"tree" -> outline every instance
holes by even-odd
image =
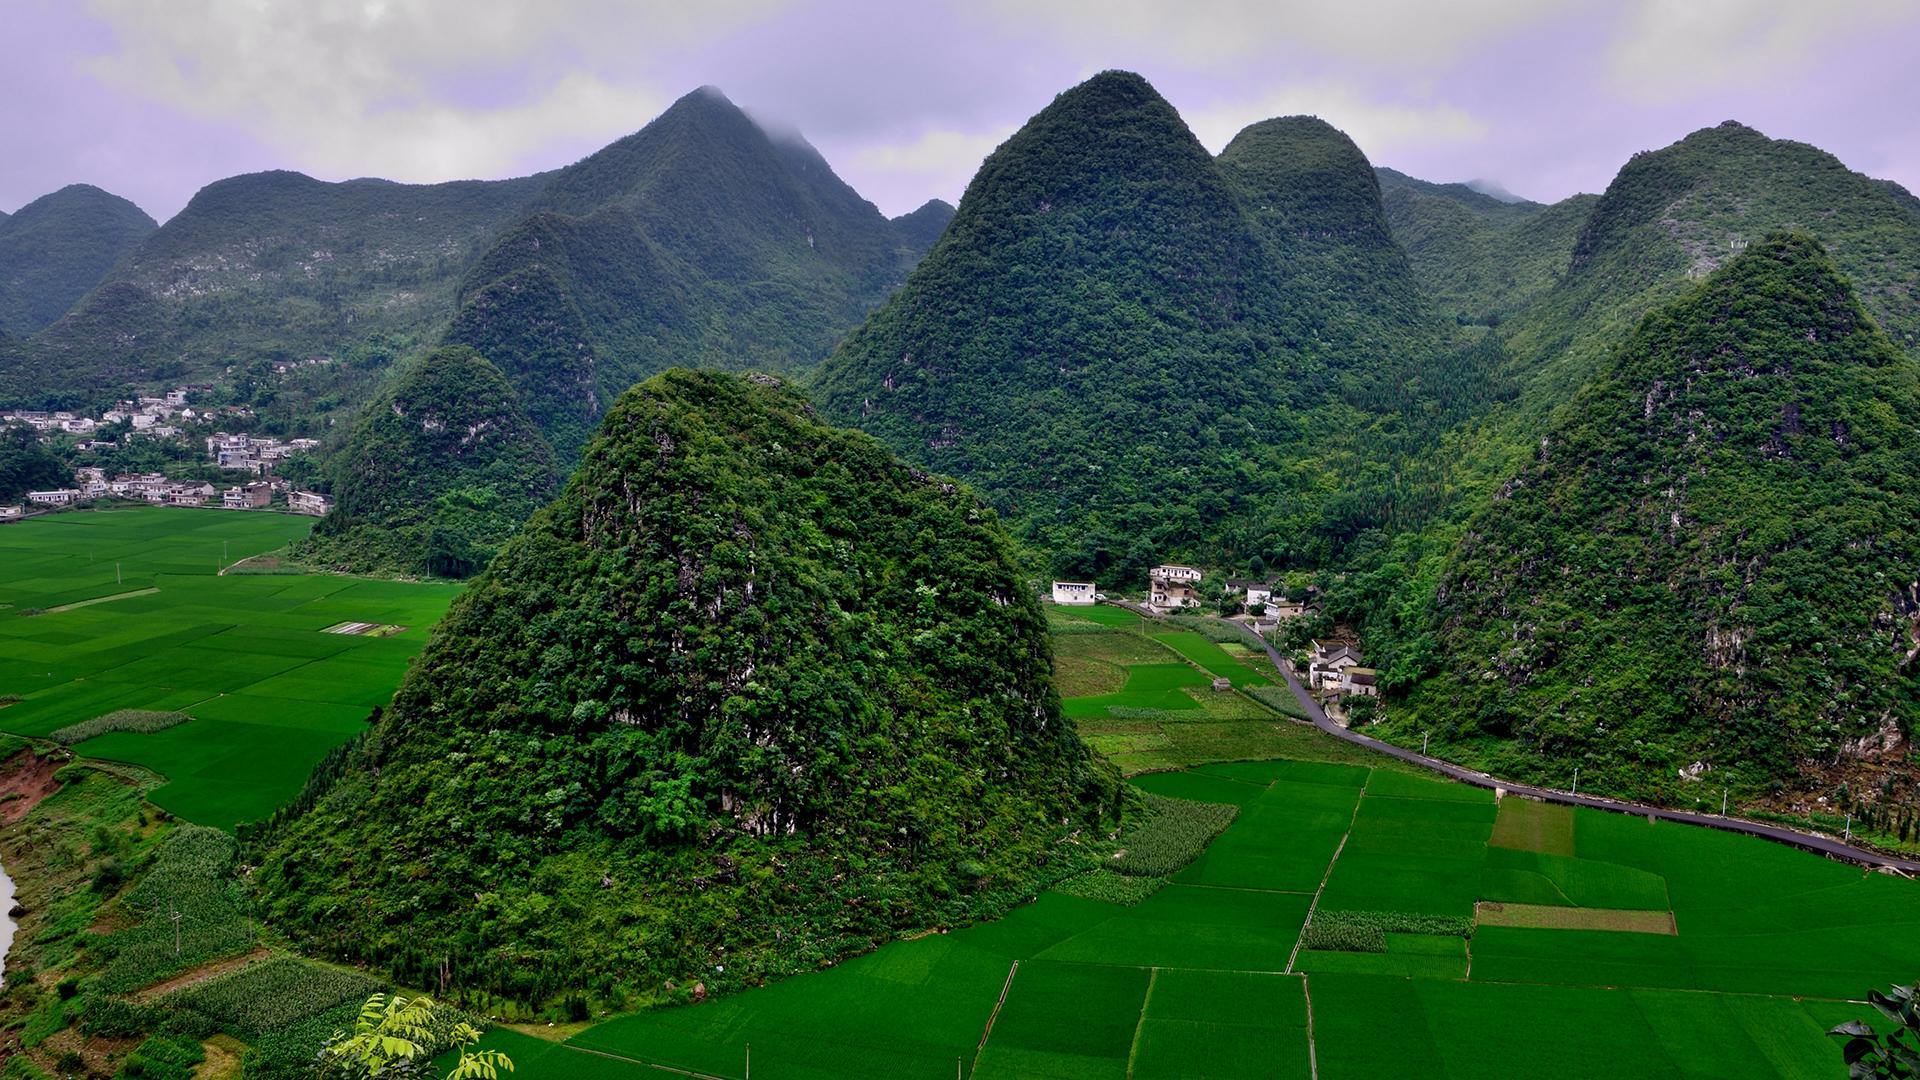
[[[1909,1080],[1920,1077],[1920,1001],[1916,994],[1916,985],[1895,985],[1885,995],[1877,990],[1869,990],[1868,1002],[1895,1026],[1887,1034],[1878,1033],[1865,1021],[1853,1020],[1833,1028],[1828,1034],[1846,1040],[1841,1049],[1852,1080]]]
[[[461,1019],[448,1024],[450,1017],[425,995],[409,998],[399,995],[374,994],[366,1001],[351,1032],[339,1031],[323,1046],[320,1056],[320,1073],[331,1080],[407,1080],[432,1077],[431,1058],[436,1044],[450,1044],[459,1049],[459,1060],[443,1080],[497,1080],[501,1072],[513,1072],[511,1059],[498,1049],[470,1050],[482,1033]]]

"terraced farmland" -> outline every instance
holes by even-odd
[[[188,721],[154,731],[116,730],[77,743],[78,754],[145,766],[169,778],[153,795],[154,803],[184,819],[225,829],[267,815],[298,791],[313,766],[328,750],[365,729],[369,712],[389,700],[410,661],[454,596],[458,587],[299,574],[217,574],[222,566],[278,548],[311,528],[311,518],[182,509],[136,508],[55,515],[0,529],[0,691],[21,697],[0,710],[0,731],[36,737],[122,710],[183,713]],[[387,637],[321,632],[345,621],[406,627]]]
[[[1920,970],[1920,886],[1747,837],[1597,811],[1547,806],[1354,759],[1348,745],[1291,725],[1272,737],[1286,756],[1136,774],[1134,784],[1160,796],[1236,806],[1236,817],[1203,854],[1132,905],[1049,891],[1000,921],[899,943],[837,967],[704,1004],[617,1017],[554,1043],[503,1029],[488,1038],[514,1055],[522,1077],[644,1077],[656,1064],[713,1077],[744,1078],[750,1044],[753,1076],[778,1080],[903,1077],[1095,1078],[1384,1077],[1831,1077],[1845,1073],[1826,1027],[1870,1013],[1860,997]],[[1149,668],[1150,693],[1185,692],[1196,705],[1159,724],[1233,727],[1277,720],[1209,716],[1210,687],[1166,686],[1164,646],[1123,623],[1120,642],[1075,629],[1060,634],[1064,683],[1093,691],[1068,702],[1096,726],[1137,704],[1085,706]],[[1494,905],[1530,912],[1526,926],[1480,923]],[[1205,742],[1155,751],[1171,760]]]

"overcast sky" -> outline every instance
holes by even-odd
[[[956,202],[981,158],[1061,90],[1105,67],[1145,74],[1216,152],[1242,125],[1271,116],[1311,112],[1348,131],[1373,161],[1436,181],[1487,178],[1542,201],[1603,188],[1627,156],[1729,118],[1831,150],[1854,169],[1920,190],[1920,0],[970,0],[524,0],[0,0],[0,209],[9,210],[70,182],[90,182],[131,198],[163,221],[206,183],[235,173],[286,167],[331,180],[370,175],[410,181],[517,175],[565,164],[643,125],[684,91],[711,83],[757,115],[797,126],[851,184],[891,215],[938,195]]]

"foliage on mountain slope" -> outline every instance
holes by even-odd
[[[447,338],[502,360],[564,458],[578,453],[601,409],[632,382],[674,365],[784,371],[812,364],[901,280],[921,249],[835,175],[816,151],[794,135],[769,133],[711,87],[689,93],[644,129],[557,173],[518,227],[506,234],[468,274],[461,292],[463,308]],[[515,357],[515,343],[538,342],[529,359]]]
[[[1634,155],[1596,203],[1575,244],[1565,279],[1513,323],[1508,343],[1513,369],[1526,381],[1527,415],[1539,417],[1605,368],[1607,352],[1649,312],[1684,292],[1690,284],[1766,233],[1783,228],[1806,231],[1820,241],[1859,290],[1861,300],[1897,346],[1920,353],[1920,219],[1892,185],[1854,173],[1832,155],[1806,144],[1774,139],[1732,121],[1694,133],[1664,149]]]
[[[939,238],[956,213],[955,207],[941,199],[931,199],[915,210],[890,220],[905,239],[909,249],[917,255],[923,256]]]
[[[1559,776],[1581,763],[1592,783],[1647,795],[1675,789],[1677,769],[1703,760],[1736,784],[1760,785],[1894,722],[1910,731],[1916,703],[1911,657],[1920,638],[1920,476],[1911,437],[1920,418],[1920,368],[1884,335],[1818,242],[1803,234],[1773,234],[1670,305],[1649,317],[1617,353],[1608,372],[1580,392],[1539,442],[1535,459],[1472,517],[1433,594],[1442,672],[1417,686],[1393,722],[1401,731],[1435,730],[1459,752],[1511,776]]]
[[[4,388],[19,397],[50,389],[115,389],[159,379],[210,378],[234,362],[339,354],[356,344],[396,336],[403,344],[431,339],[447,322],[461,274],[482,245],[498,232],[546,181],[540,176],[504,181],[410,185],[367,179],[328,184],[293,172],[268,172],[223,179],[199,191],[187,207],[134,249],[96,293],[39,337],[29,370],[8,372]]]
[[[442,347],[395,370],[387,386],[368,406],[340,454],[332,461],[335,508],[295,554],[304,561],[360,572],[375,570],[462,577],[479,572],[533,511],[553,497],[558,485],[552,452],[523,409],[517,395],[498,369],[470,348]]]
[[[1396,240],[1405,252],[1421,288],[1438,310],[1461,324],[1496,326],[1553,286],[1566,270],[1576,238],[1599,197],[1579,194],[1550,205],[1528,202],[1504,202],[1462,184],[1436,184],[1409,177],[1391,169],[1378,168],[1384,208]]]
[[[1082,862],[1064,836],[1095,822],[1114,781],[1092,763],[1052,690],[1047,629],[994,515],[965,490],[901,464],[874,438],[821,425],[802,400],[767,378],[673,370],[635,387],[618,401],[558,501],[537,514],[454,605],[365,751],[331,793],[272,840],[258,875],[274,922],[314,949],[387,968],[405,983],[437,982],[444,961],[459,986],[541,1000],[564,990],[659,992],[664,979],[737,987],[778,971],[807,969],[905,930],[991,913]]]
[[[973,480],[1067,573],[1130,576],[1167,553],[1215,545],[1230,530],[1251,550],[1313,516],[1313,507],[1355,479],[1305,462],[1308,431],[1327,434],[1326,461],[1353,461],[1350,449],[1374,436],[1381,416],[1364,408],[1401,393],[1403,380],[1376,377],[1387,364],[1436,376],[1437,323],[1427,320],[1382,218],[1371,172],[1350,140],[1318,121],[1296,118],[1251,127],[1215,162],[1165,101],[1138,75],[1108,71],[1062,94],[984,162],[942,239],[891,301],[842,345],[816,378],[824,408],[883,437],[908,457]],[[1407,391],[1424,402],[1431,392],[1415,381]]]
[[[0,331],[22,337],[37,332],[60,317],[104,278],[116,263],[157,227],[152,218],[131,202],[89,185],[75,184],[35,200],[10,216],[0,217]]]

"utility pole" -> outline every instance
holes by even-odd
[[[123,583],[121,572],[121,564],[116,561],[116,584],[118,585]]]
[[[1846,815],[1845,834],[1845,842],[1850,843],[1851,839],[1851,811]]]
[[[1573,776],[1572,787],[1571,793],[1577,795],[1578,780],[1580,767],[1576,766]]]
[[[1722,816],[1726,816],[1728,811],[1729,789],[1723,787],[1723,793]]]
[[[751,1076],[751,1048],[750,1043],[745,1044],[746,1049],[745,1068],[745,1080],[750,1080]]]
[[[180,922],[183,916],[174,906],[170,899],[170,917],[174,925],[176,940],[175,954],[177,958],[181,951],[181,937]]]
[[[1430,737],[1430,732],[1423,732],[1423,743],[1422,754],[1423,756],[1427,755]]]

